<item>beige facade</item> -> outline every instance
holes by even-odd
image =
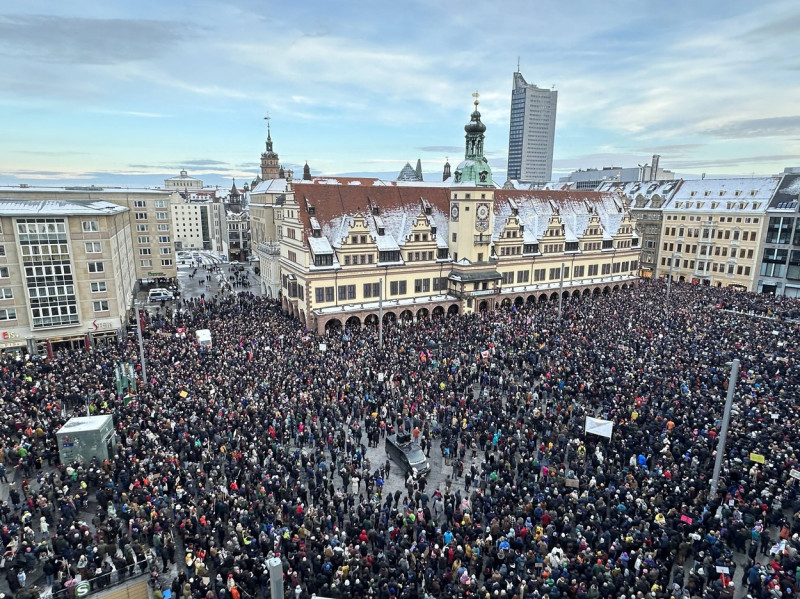
[[[705,179],[684,182],[664,207],[657,272],[657,276],[668,276],[671,269],[673,279],[718,287],[734,287],[750,291],[754,290],[759,258],[767,223],[766,213],[770,202],[780,182],[780,177],[762,177],[758,178]]]
[[[135,257],[136,277],[139,281],[157,278],[174,279],[177,273],[170,209],[171,198],[178,197],[177,192],[149,189],[129,189],[90,187],[71,188],[20,186],[0,186],[0,198],[24,200],[50,200],[55,201],[96,200],[109,202],[129,209],[126,214],[129,219],[134,242],[133,254]]]
[[[279,286],[283,307],[303,321],[310,330],[321,332],[327,328],[377,322],[381,303],[386,321],[406,320],[453,313],[491,310],[503,304],[517,304],[582,295],[606,293],[635,284],[638,279],[639,247],[633,221],[614,195],[594,192],[546,192],[391,185],[372,179],[348,180],[288,183],[281,209]],[[332,197],[339,198],[333,210]]]
[[[63,347],[88,347],[96,342],[116,341],[118,332],[124,325],[136,281],[135,246],[127,208],[103,201],[68,200],[50,201],[0,199],[0,241],[2,248],[0,259],[0,326],[3,349],[20,348],[27,352],[45,354]]]

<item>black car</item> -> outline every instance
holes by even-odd
[[[424,475],[430,472],[430,463],[418,443],[413,441],[410,434],[398,434],[396,435],[387,435],[385,443],[386,452],[389,458],[398,463],[405,473],[413,472],[417,475]]]

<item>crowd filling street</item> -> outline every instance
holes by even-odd
[[[153,583],[156,596],[215,599],[269,597],[268,558],[282,560],[285,597],[351,599],[529,599],[797,597],[800,584],[799,424],[798,300],[675,283],[667,301],[664,281],[642,281],[639,286],[606,296],[566,299],[559,319],[557,303],[543,302],[385,327],[381,349],[376,329],[338,330],[319,338],[280,311],[278,304],[240,287],[146,314],[146,380],[140,380],[135,396],[119,397],[113,372],[118,361],[140,364],[136,336],[117,345],[56,354],[51,358],[3,356],[0,380],[0,483],[9,497],[0,508],[0,538],[6,547],[4,588],[20,598],[35,585],[62,598],[80,577],[99,589],[141,572],[162,571]],[[61,464],[55,434],[67,417],[112,413],[117,434],[113,457]],[[382,452],[387,433],[408,431],[440,472],[426,477],[405,473]],[[742,362],[717,495],[709,492],[733,359]],[[611,438],[584,432],[587,415],[613,422]],[[214,346],[200,347],[192,333],[209,328]]]

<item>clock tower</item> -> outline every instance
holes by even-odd
[[[473,94],[475,108],[471,115],[471,120],[465,127],[465,158],[456,168],[451,181],[450,196],[450,252],[455,262],[466,260],[473,264],[488,263],[490,258],[492,230],[494,223],[493,205],[495,188],[490,167],[484,155],[484,134],[487,127],[481,121],[481,116],[478,110],[478,93]]]

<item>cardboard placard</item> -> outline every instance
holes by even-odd
[[[795,469],[791,469],[789,474],[790,476],[791,477],[800,480],[800,471],[799,471]]]
[[[579,488],[579,480],[577,479],[571,479],[569,478],[565,480],[565,486],[569,488]]]
[[[729,568],[725,566],[716,566],[716,572],[720,574],[729,574]]]
[[[181,398],[185,398],[188,396],[188,392],[184,390],[182,390],[179,394]]]
[[[749,457],[751,461],[762,464],[765,463],[765,459],[764,455],[755,453],[750,453]]]
[[[687,523],[688,524],[692,524],[693,520],[689,517],[685,515],[682,515],[681,518],[681,522]]]

